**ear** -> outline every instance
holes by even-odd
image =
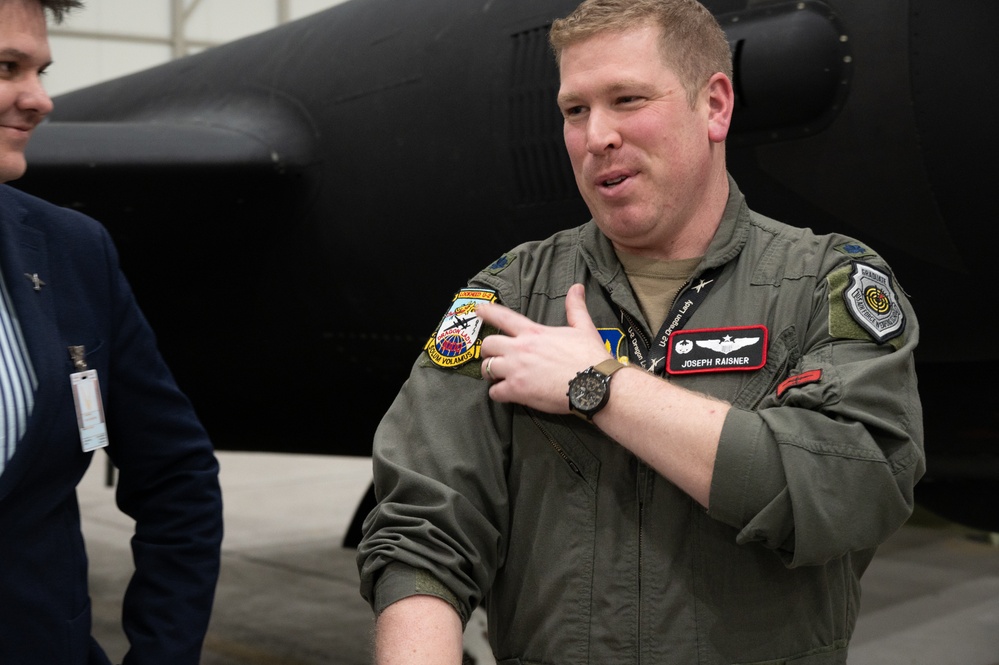
[[[714,142],[720,143],[725,141],[731,124],[732,115],[734,108],[734,89],[731,81],[725,74],[718,72],[711,77],[706,87],[708,110],[708,123],[709,139]]]

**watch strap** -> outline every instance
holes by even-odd
[[[610,358],[599,363],[592,368],[597,372],[598,372],[607,376],[611,376],[615,372],[627,366],[615,358]]]

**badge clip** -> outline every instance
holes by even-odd
[[[78,371],[70,375],[81,443],[83,452],[89,452],[108,446],[108,439],[99,382],[96,370],[87,369],[84,346],[70,346],[69,350],[74,366]]]

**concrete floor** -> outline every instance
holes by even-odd
[[[370,480],[369,459],[220,452],[226,523],[222,568],[213,617],[203,653],[203,665],[362,665],[370,662],[371,613],[358,594],[353,550],[340,547],[344,533]],[[999,665],[999,547],[988,539],[955,527],[939,528],[908,525],[884,545],[864,579],[864,607],[851,648],[850,665]],[[121,594],[132,569],[128,544],[132,523],[113,506],[113,490],[106,486],[104,459],[99,455],[79,488],[91,566],[91,592],[94,604],[95,635],[117,663],[127,647],[118,623]],[[474,639],[469,640],[469,650],[478,648]]]

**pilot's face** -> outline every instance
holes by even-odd
[[[32,130],[52,109],[52,101],[41,86],[40,77],[51,59],[47,36],[46,18],[42,5],[34,0],[0,0],[0,183],[20,178],[26,167],[24,151]]]
[[[708,179],[717,177],[717,164],[714,160],[711,115],[706,86],[692,110],[685,90],[676,74],[664,63],[659,50],[660,28],[652,24],[620,32],[601,33],[565,48],[561,56],[559,103],[564,119],[564,138],[579,189],[598,225],[620,250],[666,258],[689,258],[674,251],[683,238],[699,231],[697,221]]]

